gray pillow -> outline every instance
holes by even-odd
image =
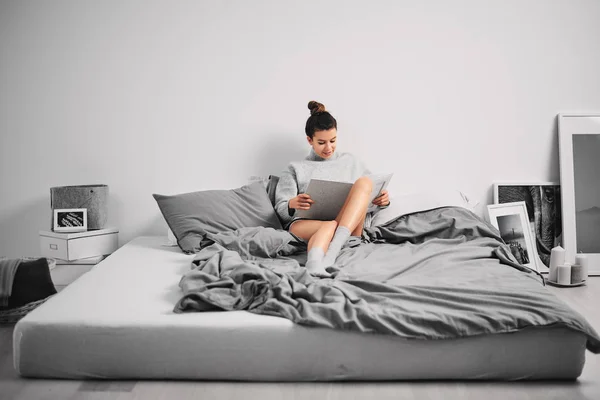
[[[279,176],[274,175],[270,175],[268,179],[268,182],[266,190],[267,190],[268,196],[273,206],[275,206],[275,198],[276,188],[279,180]]]
[[[200,250],[200,242],[206,232],[218,233],[230,230],[234,230],[244,227],[269,227],[277,229],[283,229],[263,184],[256,182],[236,189],[228,190],[211,190],[171,195],[152,194],[156,201],[169,227],[177,239],[178,244],[185,253],[194,253]]]

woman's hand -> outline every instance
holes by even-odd
[[[292,209],[309,210],[311,206],[314,202],[310,197],[310,195],[306,194],[300,194],[295,197],[289,200],[288,206]]]
[[[382,190],[379,196],[374,199],[372,203],[375,205],[380,206],[386,206],[390,204],[389,195],[388,196],[388,191],[384,189],[385,190]]]

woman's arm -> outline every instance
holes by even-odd
[[[281,175],[276,188],[275,195],[275,209],[284,225],[290,222],[295,212],[294,209],[289,208],[289,200],[298,195],[298,188],[295,171],[290,165]]]

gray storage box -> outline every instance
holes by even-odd
[[[108,196],[109,190],[107,185],[99,184],[101,185],[84,185],[53,187],[50,189],[51,197],[51,209],[87,208],[87,222],[89,230],[100,229],[104,228],[107,222],[108,216]],[[52,211],[51,230],[54,225],[54,214]]]

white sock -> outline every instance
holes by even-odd
[[[350,236],[350,230],[346,227],[342,226],[338,226],[336,230],[333,238],[330,244],[326,254],[323,260],[324,268],[328,267],[334,264],[339,253],[343,245]]]
[[[307,260],[305,266],[309,273],[312,275],[320,277],[329,277],[330,275],[325,269],[323,264],[324,252],[322,248],[318,247],[314,247],[308,252],[307,256]]]

